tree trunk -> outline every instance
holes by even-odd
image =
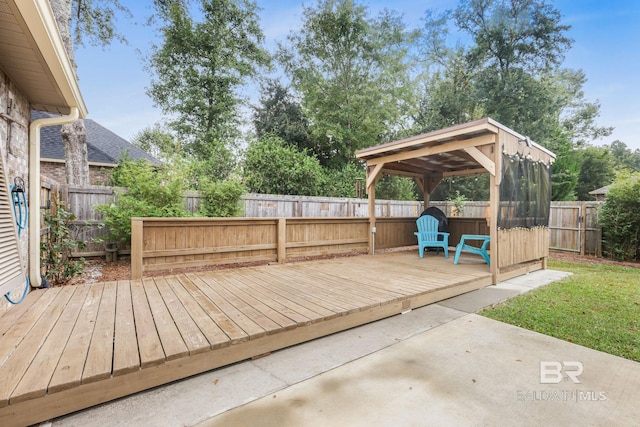
[[[62,138],[64,145],[66,169],[65,169],[66,181],[68,185],[84,186],[89,184],[88,179],[89,175],[89,171],[87,159],[87,152],[86,133],[83,120],[78,120],[70,124],[63,125],[61,131]]]
[[[61,133],[65,154],[66,175],[67,185],[89,185],[89,175],[87,141],[86,131],[83,120],[75,121],[77,122],[62,126]],[[77,67],[73,50],[71,31],[71,16],[72,0],[50,0],[50,2],[67,54],[74,69],[78,68]]]

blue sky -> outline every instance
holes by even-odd
[[[550,0],[563,16],[563,23],[571,25],[568,36],[574,40],[572,49],[567,53],[564,65],[569,68],[582,69],[589,80],[584,86],[585,97],[590,101],[599,101],[601,105],[600,125],[614,127],[613,135],[594,142],[597,146],[621,139],[630,149],[640,149],[640,0]],[[144,90],[149,85],[149,75],[144,70],[139,52],[147,53],[152,43],[157,41],[156,36],[149,28],[120,18],[117,26],[130,42],[126,45],[117,43],[104,49],[87,46],[75,50],[81,90],[89,110],[89,117],[126,139],[130,140],[136,133],[162,119],[161,111],[154,107]],[[302,4],[315,4],[315,1],[277,0],[258,0],[262,27],[267,40],[267,47],[271,48],[291,31],[299,27],[302,14]],[[401,12],[408,27],[420,27],[426,9],[442,10],[456,7],[457,0],[396,0],[392,2],[372,1],[365,2],[374,13],[385,7]],[[131,1],[133,15],[141,21],[152,12],[150,6]]]

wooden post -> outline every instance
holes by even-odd
[[[142,218],[132,218],[131,221],[131,280],[141,279],[143,270],[143,247],[144,243],[143,228],[144,223]]]
[[[583,256],[585,255],[586,241],[586,210],[587,208],[585,203],[580,204],[580,211],[578,220],[580,221],[580,255]]]
[[[429,207],[430,199],[430,195],[432,190],[430,187],[429,176],[425,175],[423,178],[423,189],[422,187],[423,195],[423,211],[427,209]]]
[[[369,233],[368,238],[369,254],[373,256],[375,249],[375,240],[376,220],[375,197],[375,182],[369,186],[367,188],[369,211]]]
[[[277,218],[277,257],[278,263],[282,264],[286,263],[286,218]]]
[[[490,217],[488,222],[490,233],[490,272],[492,276],[492,284],[495,285],[499,282],[499,256],[500,252],[497,223],[500,199],[500,188],[502,181],[502,156],[500,148],[500,141],[504,138],[504,134],[501,130],[492,150],[494,165],[494,174],[490,173],[490,192],[489,207]]]

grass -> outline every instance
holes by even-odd
[[[628,359],[640,361],[640,269],[599,264],[577,263],[554,260],[549,260],[548,268],[572,272],[572,276],[512,299],[502,304],[483,310],[480,314],[490,318],[531,330]]]

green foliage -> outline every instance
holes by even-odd
[[[315,148],[311,138],[308,122],[300,104],[289,94],[288,89],[276,80],[266,80],[262,86],[262,94],[259,106],[254,107],[253,122],[258,139],[268,134],[272,134],[280,138],[286,143],[302,151],[306,149],[312,152]]]
[[[53,199],[50,209],[45,210],[43,217],[46,234],[42,237],[40,246],[41,254],[41,265],[45,271],[44,276],[52,286],[56,286],[63,285],[76,275],[82,274],[85,263],[84,259],[73,260],[71,256],[72,252],[76,247],[80,249],[84,248],[86,244],[75,239],[72,229],[72,222],[76,219],[74,215],[64,209],[57,199]]]
[[[581,159],[581,165],[575,192],[578,200],[594,200],[594,196],[590,195],[589,192],[609,184],[614,180],[615,176],[614,166],[615,164],[615,159],[608,148],[588,147],[580,151]]]
[[[640,307],[638,303],[638,289],[637,285],[638,269],[597,264],[560,262],[552,259],[549,263],[549,269],[571,271],[572,275],[562,280],[517,297],[495,307],[484,310],[479,314],[484,316],[584,346],[632,360],[640,361]]]
[[[603,253],[608,257],[619,260],[640,260],[640,174],[624,174],[617,178],[607,194],[605,202],[601,209],[599,217],[599,224],[602,228],[603,236]]]
[[[303,7],[303,27],[287,37],[288,46],[281,45],[278,56],[300,97],[302,105],[311,125],[312,138],[316,145],[315,153],[323,166],[339,169],[353,160],[354,151],[381,142],[381,135],[403,124],[404,116],[413,104],[411,100],[413,93],[409,70],[412,64],[408,48],[414,34],[408,32],[399,16],[388,11],[383,11],[378,18],[372,18],[366,8],[351,0],[319,0],[315,6]]]
[[[612,154],[616,160],[616,169],[620,170],[627,169],[631,171],[640,172],[640,149],[638,149],[631,151],[624,142],[617,140],[609,145]]]
[[[184,217],[189,216],[184,207],[183,195],[184,191],[184,180],[180,173],[173,168],[165,167],[156,168],[145,160],[132,161],[123,157],[112,173],[112,185],[125,189],[116,190],[117,197],[114,203],[106,205],[98,205],[95,209],[104,215],[104,223],[110,231],[103,239],[119,242],[129,243],[131,236],[131,218],[138,217]]]
[[[562,17],[559,11],[545,1],[535,0],[509,0],[505,1],[485,0],[460,2],[460,4],[454,14],[458,28],[465,31],[473,37],[475,45],[469,52],[469,58],[472,63],[484,64],[488,68],[492,68],[505,76],[514,67],[521,67],[531,70],[548,69],[560,64],[563,58],[563,54],[571,45],[571,40],[564,35],[569,30],[569,26],[560,24]]]
[[[121,42],[126,42],[125,37],[117,31],[115,23],[117,19],[115,14],[119,13],[127,17],[132,17],[129,9],[117,0],[72,0],[71,5],[72,31],[74,38],[73,43],[78,46],[83,46],[86,39],[93,46],[99,46],[104,47],[111,44],[114,39]]]
[[[157,124],[145,128],[133,136],[131,143],[135,146],[150,154],[157,159],[165,162],[169,162],[177,156],[181,154],[181,144],[170,131]]]
[[[560,12],[544,0],[471,0],[461,2],[454,12],[436,16],[428,12],[422,39],[422,53],[434,61],[437,71],[428,78],[415,122],[416,131],[423,132],[469,121],[480,116],[489,116],[555,152],[558,157],[552,169],[553,178],[552,191],[554,200],[573,200],[581,162],[574,150],[593,140],[611,134],[611,128],[598,126],[595,121],[599,114],[600,105],[585,100],[583,90],[586,78],[582,71],[560,68],[565,54],[573,42],[566,36],[569,26],[562,24]],[[447,48],[446,39],[452,17],[457,29],[471,37],[473,41],[464,47]],[[442,185],[438,189],[437,199],[444,197]]]
[[[417,200],[417,196],[414,190],[415,186],[413,180],[403,177],[384,175],[378,182],[376,185],[376,199],[393,200]]]
[[[245,155],[244,168],[244,180],[248,191],[269,194],[297,195],[316,196],[321,195],[325,184],[325,173],[318,160],[286,144],[279,137],[268,135],[263,138],[250,144]]]
[[[446,200],[453,202],[454,208],[455,206],[457,214],[461,214],[464,212],[465,204],[466,200],[467,202],[467,198],[457,190],[456,189],[455,196],[451,196]]]
[[[432,200],[452,200],[453,195],[457,195],[471,201],[484,201],[489,200],[489,174],[464,176],[452,178],[445,178],[430,195]]]
[[[359,180],[361,182],[364,190],[366,174],[364,167],[355,163],[350,163],[339,169],[333,169],[323,168],[325,176],[325,184],[320,195],[330,197],[356,197],[356,184]]]
[[[148,69],[152,74],[152,79],[148,92],[153,101],[162,108],[163,112],[175,118],[170,124],[182,143],[184,154],[201,162],[198,170],[213,180],[224,179],[234,167],[233,151],[239,134],[239,107],[242,101],[238,91],[248,79],[255,76],[257,69],[269,63],[269,55],[261,46],[264,37],[258,23],[255,3],[249,0],[202,0],[196,15],[201,19],[197,22],[190,13],[189,2],[162,2],[160,9],[163,25],[161,29],[163,44],[152,48],[152,53],[148,59]]]
[[[243,211],[240,202],[245,190],[241,182],[233,179],[216,182],[208,182],[201,186],[200,192],[201,198],[200,213],[205,216],[210,217],[232,217],[241,216]]]
[[[552,201],[567,201],[576,200],[576,196],[574,190],[577,184],[580,167],[578,156],[573,151],[559,153],[551,168],[552,178]]]

